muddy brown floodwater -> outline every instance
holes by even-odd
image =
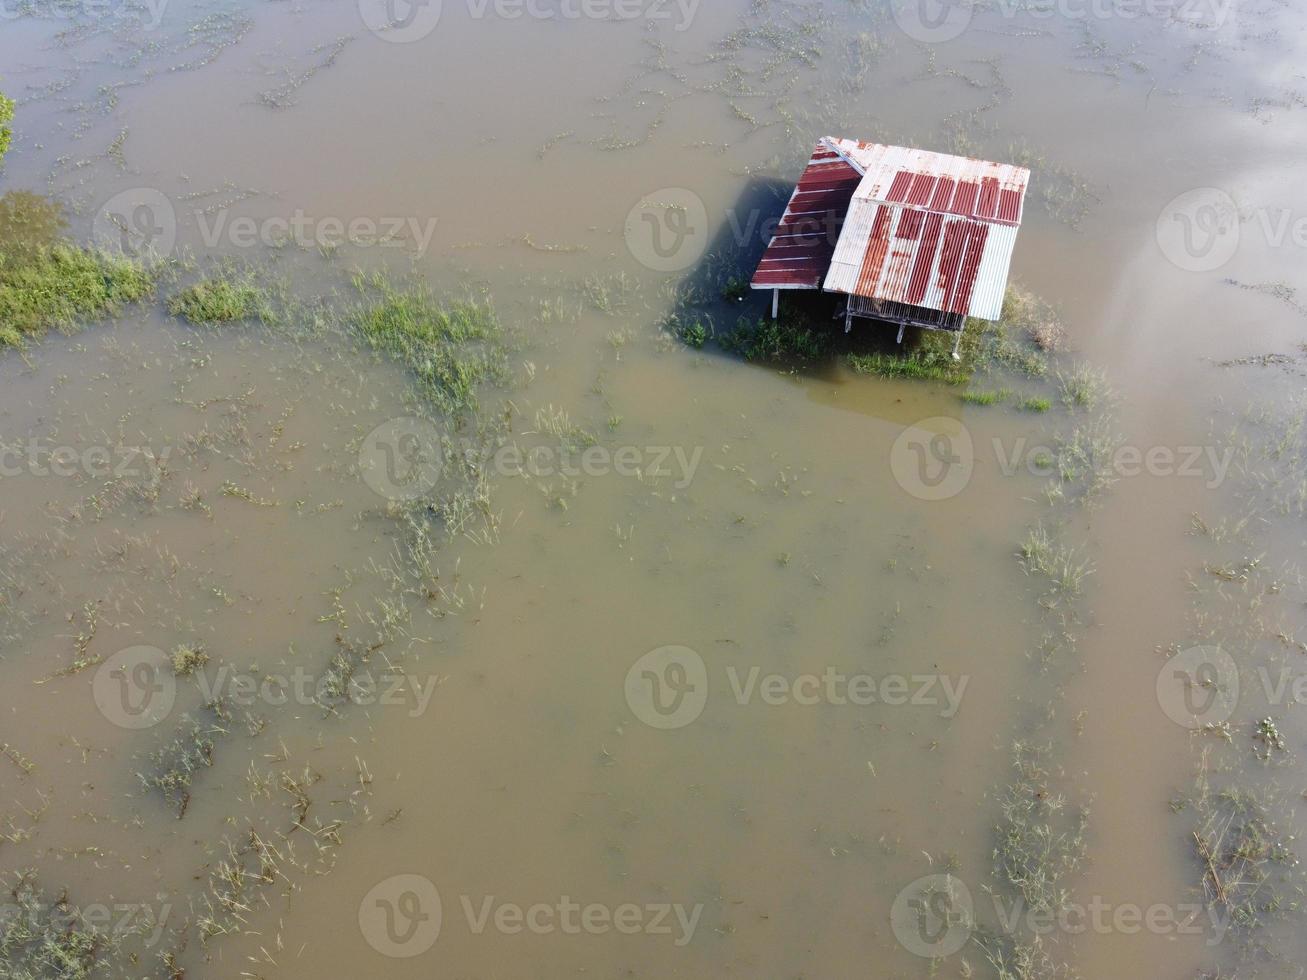
[[[736,0],[623,4],[439,2],[407,7],[389,30],[381,2],[0,3],[0,89],[19,103],[0,191],[36,191],[65,209],[70,234],[165,263],[157,297],[0,356],[0,977],[802,977],[1297,978],[1305,972],[1299,837],[1307,826],[1307,588],[1304,581],[1307,192],[1299,178],[1307,133],[1303,11],[1271,0],[1031,5]],[[1033,372],[996,362],[965,387],[857,374],[842,357],[776,365],[681,342],[667,318],[688,311],[719,338],[767,303],[720,296],[757,254],[815,140],[830,134],[1019,162],[1034,171],[1013,279],[1053,309],[1066,338]],[[356,340],[362,271],[482,309],[506,331],[504,363],[461,420],[433,401],[409,364]],[[168,314],[168,297],[217,269],[265,283],[281,314],[264,322],[197,327]]]

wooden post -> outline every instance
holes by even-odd
[[[772,319],[775,320],[778,318],[779,306],[779,289],[774,289],[773,292],[772,315]]]

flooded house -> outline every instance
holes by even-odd
[[[843,308],[846,333],[856,317],[897,324],[900,343],[908,326],[955,333],[954,358],[968,317],[991,321],[999,320],[1030,177],[1028,168],[903,147],[828,137],[819,140],[751,282],[753,289],[772,291],[772,317],[778,317],[781,290],[820,290],[845,297]]]

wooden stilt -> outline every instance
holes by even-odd
[[[959,350],[964,328],[958,330],[953,349],[952,356],[953,360],[960,360]]]
[[[779,306],[779,289],[774,289],[773,292],[772,315],[772,319],[775,320],[778,318]]]
[[[852,310],[846,304],[845,319],[845,333],[849,333],[851,331],[853,316]]]
[[[901,345],[905,333],[906,327],[906,323],[901,321],[899,328],[896,343]]]

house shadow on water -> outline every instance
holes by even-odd
[[[794,191],[794,183],[777,178],[751,178],[733,205],[726,209],[704,254],[674,287],[666,328],[683,342],[707,355],[739,360],[832,381],[848,377],[841,364],[849,357],[911,358],[912,354],[938,345],[939,339],[931,340],[930,331],[909,327],[897,344],[898,328],[892,324],[860,319],[849,333],[844,330],[844,297],[817,289],[781,289],[778,319],[772,320],[772,290],[750,288],[750,282]],[[834,221],[821,229],[834,246],[843,225]]]

